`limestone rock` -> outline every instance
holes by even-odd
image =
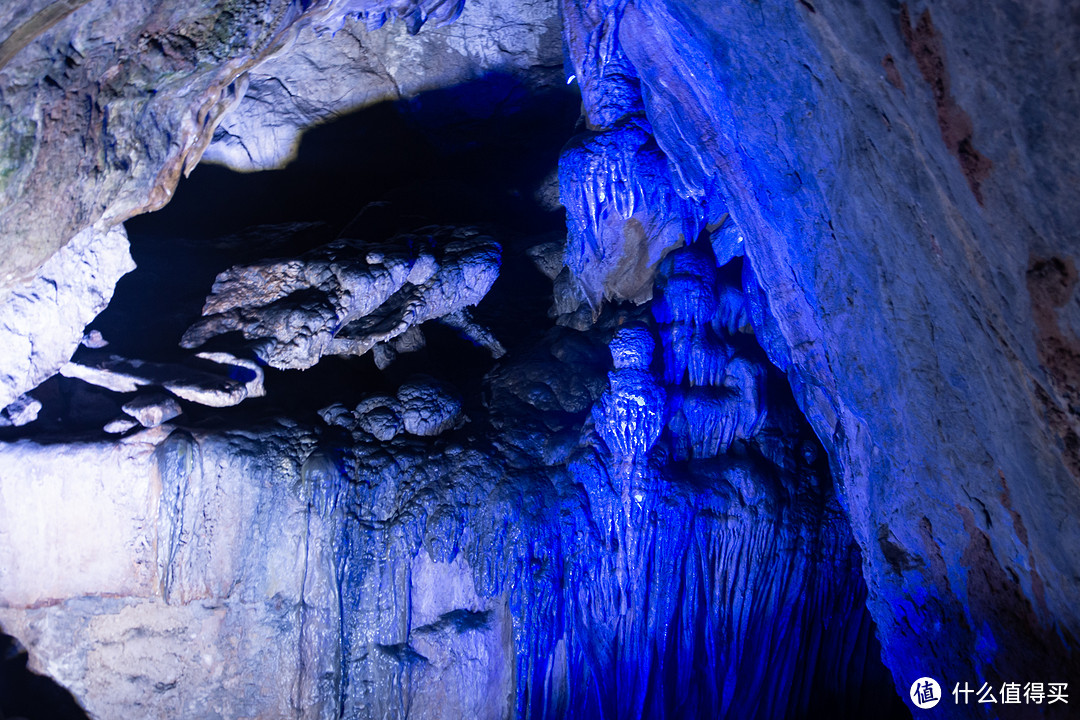
[[[194,166],[221,116],[242,94],[242,73],[288,40],[290,28],[302,15],[300,6],[287,0],[258,4],[219,1],[195,4],[177,1],[138,0],[123,3],[91,2],[54,3],[42,13],[13,15],[7,25],[13,32],[2,43],[0,74],[5,92],[1,107],[0,144],[2,148],[0,206],[4,216],[5,257],[0,282],[9,291],[37,276],[46,260],[94,227],[110,228],[133,214],[161,205],[169,198],[181,173]],[[102,274],[98,291],[107,294],[117,278]]]
[[[451,228],[431,228],[429,233],[405,236],[380,244],[341,240],[294,259],[268,260],[254,265],[235,267],[219,275],[203,309],[204,318],[187,330],[180,344],[185,348],[198,347],[216,335],[239,330],[264,362],[275,368],[309,368],[325,355],[363,355],[379,344],[403,338],[394,348],[397,353],[419,345],[409,331],[426,321],[441,318],[499,352],[501,348],[468,320],[463,311],[482,300],[499,274],[500,248],[492,239],[470,231]]]
[[[1014,677],[1079,672],[1069,638],[1080,637],[1080,555],[1080,494],[1074,361],[1078,344],[1074,273],[1080,206],[1072,195],[1078,176],[1080,102],[1061,59],[1080,55],[1076,18],[1055,5],[1018,5],[1008,12],[972,12],[968,5],[840,5],[814,2],[723,5],[673,0],[630,4],[569,2],[564,5],[567,45],[591,122],[606,127],[610,113],[601,90],[618,79],[642,89],[644,113],[683,197],[720,197],[743,234],[745,255],[762,293],[750,308],[774,363],[787,369],[796,398],[830,453],[865,563],[872,611],[880,624],[885,654],[902,695],[917,677]]]
[[[418,380],[402,385],[397,392],[397,399],[399,403],[402,426],[406,432],[419,436],[436,436],[460,424],[463,420],[460,398],[445,385],[431,380]]]
[[[21,541],[3,544],[1,622],[3,631],[26,642],[31,668],[67,688],[90,717],[127,718],[136,706],[140,717],[295,717],[295,688],[318,687],[325,668],[315,658],[334,656],[334,646],[319,646],[320,636],[309,631],[325,622],[317,613],[327,609],[315,588],[334,577],[319,546],[328,536],[322,518],[310,517],[299,462],[308,452],[298,436],[264,435],[258,442],[236,435],[209,439],[178,433],[166,436],[133,435],[125,442],[41,446],[27,442],[0,447],[0,513],[5,527]],[[314,695],[299,718],[322,720],[318,705],[329,699]]]
[[[400,401],[395,397],[376,395],[364,399],[358,404],[353,412],[356,419],[355,427],[370,434],[380,441],[390,441],[404,429],[401,415],[402,409]]]
[[[19,427],[30,423],[37,419],[39,413],[42,408],[42,402],[28,395],[22,395],[0,412],[0,427]]]
[[[108,341],[103,337],[100,331],[96,330],[92,330],[84,334],[81,343],[82,346],[90,349],[100,349],[105,347],[108,345]]]
[[[120,225],[105,232],[89,229],[82,232],[42,266],[36,277],[23,286],[8,289],[0,299],[0,407],[5,407],[55,373],[68,361],[79,346],[85,326],[109,303],[116,280],[134,268],[128,249],[126,234]]]
[[[560,197],[567,210],[568,237],[565,260],[594,311],[606,300],[629,300],[639,304],[651,298],[655,267],[665,250],[693,237],[692,232],[686,229],[682,212],[684,204],[674,192],[666,158],[655,146],[648,129],[636,120],[628,120],[605,132],[583,134],[573,139],[562,154],[559,165]]]
[[[121,409],[126,413],[138,421],[143,427],[154,428],[180,415],[182,411],[175,399],[162,393],[144,393],[137,396],[132,400],[124,404]]]
[[[219,366],[224,365],[234,368],[233,374],[236,379],[227,375],[170,363],[158,363],[115,356],[102,357],[70,362],[60,369],[60,374],[117,392],[132,392],[141,387],[156,386],[163,388],[179,398],[211,407],[226,407],[236,405],[249,397],[259,397],[265,394],[262,369],[254,361],[239,359],[229,353],[200,353],[195,356]]]
[[[412,98],[422,92],[465,84],[491,73],[510,74],[529,89],[563,83],[557,6],[554,0],[422,3],[374,2],[331,2],[322,19],[302,28],[291,46],[249,72],[244,96],[222,121],[202,159],[247,172],[280,167],[293,158],[304,129],[378,103]],[[421,23],[430,23],[417,33]]]
[[[122,434],[139,426],[140,423],[131,417],[121,417],[113,420],[106,424],[103,429],[105,433],[114,434]]]
[[[361,431],[383,442],[388,442],[403,432],[420,437],[435,437],[450,429],[460,427],[464,420],[460,396],[451,387],[432,378],[418,377],[401,385],[394,396],[379,394],[367,396],[351,411],[338,403],[319,412],[324,422],[351,430]]]
[[[264,369],[255,361],[237,357],[229,353],[221,352],[204,352],[195,354],[197,358],[233,368],[231,375],[242,379],[246,390],[245,398],[254,398],[266,396]],[[193,399],[187,398],[172,388],[173,393],[185,399]],[[208,405],[212,403],[202,403]]]

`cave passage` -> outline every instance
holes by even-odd
[[[178,344],[184,330],[197,319],[216,275],[233,265],[271,257],[295,256],[338,238],[384,239],[426,226],[479,226],[495,235],[504,248],[500,278],[474,313],[478,321],[491,328],[508,348],[531,339],[536,328],[550,324],[551,285],[523,252],[530,246],[559,239],[566,228],[551,175],[561,147],[577,123],[579,99],[571,87],[536,95],[511,76],[493,73],[462,86],[424,93],[410,100],[373,106],[307,131],[295,160],[284,169],[243,174],[205,163],[181,182],[171,202],[161,210],[131,219],[126,224],[137,269],[120,280],[110,306],[88,328],[108,341],[105,353],[161,363],[185,362],[191,358]],[[366,393],[398,386],[405,378],[420,372],[458,384],[470,399],[478,396],[481,376],[493,365],[491,356],[449,327],[428,323],[425,347],[402,356],[384,372],[376,369],[369,355],[356,362],[332,356],[302,373],[266,368],[268,394],[225,412],[181,400],[185,423],[215,425],[286,413],[297,417],[336,402],[354,403]],[[0,428],[4,439],[93,437],[131,397],[56,375],[35,392],[45,405],[38,421],[30,428]],[[219,348],[242,349],[228,337]],[[82,349],[75,359],[102,355]]]

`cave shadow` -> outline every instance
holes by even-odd
[[[48,677],[31,671],[28,666],[30,656],[17,639],[4,633],[0,627],[0,720],[90,720],[88,715],[79,705],[69,691]]]
[[[341,236],[378,240],[430,224],[471,225],[497,230],[504,247],[504,271],[514,276],[515,311],[546,318],[547,305],[535,302],[541,279],[545,296],[550,296],[550,282],[528,264],[527,272],[519,274],[517,239],[565,231],[564,212],[543,209],[533,196],[558,161],[559,151],[579,118],[579,94],[565,88],[531,89],[509,74],[492,73],[461,85],[427,92],[408,100],[375,104],[306,131],[294,159],[285,168],[242,174],[217,165],[200,165],[179,184],[170,203],[159,211],[135,217],[126,223],[137,269],[120,280],[109,308],[90,326],[101,331],[120,354],[137,354],[147,360],[176,356],[181,333],[198,315],[216,274],[232,265],[272,257],[294,256]],[[521,323],[506,323],[504,329],[514,335]],[[300,232],[287,238],[290,225]]]
[[[267,258],[295,256],[339,237],[381,240],[428,225],[475,226],[495,236],[503,246],[502,270],[488,296],[472,311],[477,321],[489,327],[508,350],[550,325],[551,282],[536,269],[523,250],[544,240],[565,238],[565,213],[542,204],[535,195],[557,166],[559,154],[580,116],[580,96],[575,86],[527,87],[520,79],[506,73],[490,73],[460,85],[426,92],[409,99],[372,105],[307,130],[301,138],[295,158],[281,169],[241,173],[216,165],[199,165],[180,184],[163,209],[130,219],[126,225],[137,269],[120,279],[110,305],[88,326],[109,340],[108,353],[150,361],[178,362],[191,356],[177,345],[183,333],[198,317],[217,274],[231,266]],[[354,403],[371,392],[395,387],[411,374],[423,372],[456,385],[466,398],[478,396],[481,378],[495,364],[489,354],[449,328],[426,323],[427,348],[400,357],[385,371],[378,370],[370,357],[326,358],[305,372],[267,370],[267,396],[246,401],[236,408],[210,409],[184,402],[185,422],[244,422],[247,416],[311,411],[334,402]],[[115,409],[85,405],[100,400],[93,391],[74,393],[68,380],[54,377],[39,391],[46,403],[41,418],[26,431],[70,438],[73,433],[101,434],[101,419]],[[0,431],[0,437],[26,436],[24,430]]]

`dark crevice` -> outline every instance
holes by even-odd
[[[29,655],[16,639],[0,631],[0,717],[9,720],[90,720],[88,716],[66,689],[48,677],[29,670]]]

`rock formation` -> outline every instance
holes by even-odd
[[[656,142],[669,159],[680,196],[703,199],[719,193],[745,237],[745,253],[782,343],[763,342],[775,364],[786,369],[800,405],[826,447],[866,563],[871,609],[881,626],[885,658],[902,690],[919,677],[983,677],[999,685],[1013,676],[1076,674],[1077,577],[1074,549],[1080,539],[1074,410],[1068,410],[1069,373],[1046,352],[1050,335],[1061,349],[1072,344],[1077,305],[1070,288],[1043,305],[1039,267],[1076,253],[1076,204],[1066,195],[1075,178],[1076,100],[1057,63],[1078,53],[1074,21],[1047,6],[1029,6],[1010,16],[932,5],[840,9],[813,3],[720,6],[664,1],[623,4],[564,3],[569,48],[590,117],[608,111],[588,90],[606,81],[605,59],[617,55],[612,72],[636,78]],[[998,51],[1005,37],[1009,61]],[[1033,49],[1053,46],[1052,56]]]
[[[1080,304],[1077,277],[1080,104],[1070,71],[1080,54],[1076,15],[1058,4],[845,4],[676,0],[283,0],[192,3],[137,0],[36,0],[0,7],[0,529],[0,717],[699,718],[909,717],[915,679],[937,678],[950,717],[986,717],[981,705],[954,701],[951,684],[1080,683]],[[1016,716],[1067,717],[1069,704],[1023,704]],[[202,158],[249,174],[212,169],[179,183]]]
[[[429,320],[442,318],[464,332],[474,334],[498,356],[503,352],[496,339],[469,319],[468,308],[483,300],[499,272],[499,246],[492,239],[468,230],[432,227],[431,232],[394,238],[383,244],[339,241],[295,259],[267,260],[256,265],[232,268],[219,275],[203,309],[204,318],[186,331],[180,344],[192,349],[223,333],[240,332],[263,362],[275,368],[307,369],[325,355],[362,355],[382,344],[392,345],[396,351],[408,351],[423,343],[418,326]]]

